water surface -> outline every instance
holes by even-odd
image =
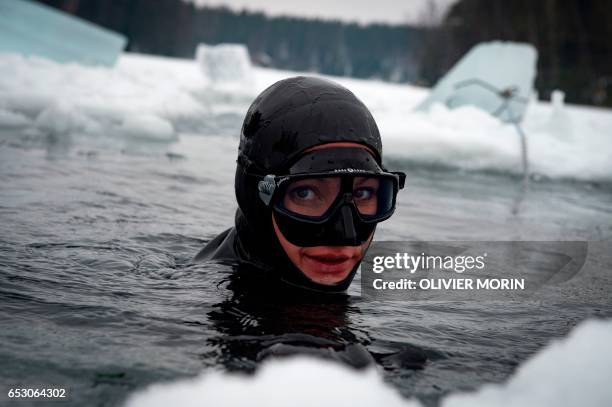
[[[505,174],[460,172],[446,169],[419,166],[397,159],[388,166],[408,172],[407,188],[400,193],[397,214],[378,228],[377,240],[593,240],[584,269],[570,281],[544,287],[536,296],[519,302],[373,302],[360,299],[357,281],[346,296],[330,299],[273,296],[264,281],[247,274],[243,279],[230,264],[191,264],[192,257],[210,239],[232,224],[235,207],[233,184],[239,117],[222,117],[210,126],[221,136],[215,137],[182,134],[176,143],[137,143],[117,147],[50,137],[31,139],[5,132],[0,139],[0,364],[1,387],[63,387],[68,389],[68,405],[116,406],[132,391],[153,382],[195,375],[204,369],[254,370],[266,357],[297,352],[315,354],[357,366],[373,362],[382,367],[386,379],[408,397],[415,396],[432,405],[445,392],[475,388],[484,383],[504,381],[520,363],[552,339],[563,336],[585,317],[612,316],[609,294],[611,286],[612,186],[604,184],[534,179],[526,193],[522,194],[519,179]],[[29,400],[18,405],[40,405],[40,401]]]

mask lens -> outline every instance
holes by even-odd
[[[388,214],[393,208],[394,197],[395,193],[394,188],[394,183],[391,178],[383,177],[355,177],[353,184],[353,200],[360,214],[366,219],[373,218]]]
[[[283,193],[282,203],[285,209],[296,214],[311,217],[321,217],[332,206],[340,192],[341,181],[339,177],[322,177],[320,178],[304,178],[290,182]]]
[[[373,176],[351,176],[348,181],[353,182],[347,185],[340,176],[330,176],[328,177],[321,177],[303,178],[291,181],[283,188],[277,205],[286,211],[296,215],[314,218],[319,218],[324,216],[336,202],[340,194],[351,192],[353,202],[358,212],[366,219],[379,217],[392,211],[395,192],[393,179],[387,177]]]
[[[373,177],[355,177],[353,183],[353,200],[360,214],[368,216],[375,216],[378,212],[378,199],[377,195],[380,187],[380,179]]]

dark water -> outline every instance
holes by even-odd
[[[356,366],[375,363],[383,367],[385,378],[407,396],[416,396],[430,405],[447,392],[505,380],[524,359],[586,318],[612,316],[610,297],[611,280],[612,192],[611,186],[546,180],[533,183],[521,201],[517,180],[500,174],[475,174],[411,167],[406,163],[390,163],[408,170],[409,177],[395,216],[378,229],[377,240],[591,240],[589,255],[583,270],[568,282],[544,287],[536,296],[516,302],[373,302],[360,299],[357,281],[346,296],[323,298],[294,296],[245,271],[226,264],[191,265],[192,256],[217,233],[231,225],[235,206],[232,181],[237,140],[233,138],[208,138],[183,135],[179,144],[129,146],[121,151],[52,140],[30,144],[4,137],[0,145],[0,374],[2,405],[48,405],[49,400],[6,401],[9,387],[66,387],[68,398],[61,405],[110,406],[120,404],[129,393],[152,382],[195,375],[203,369],[253,370],[267,357],[298,352],[314,354]]]

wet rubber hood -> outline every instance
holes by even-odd
[[[316,145],[341,141],[356,142],[366,145],[379,155],[376,160],[380,162],[382,150],[380,135],[374,119],[368,109],[352,92],[336,83],[322,79],[309,77],[296,77],[279,81],[262,92],[251,105],[246,115],[242,128],[239,151],[239,156],[250,161],[259,167],[268,171],[281,169],[285,165],[291,162],[305,150]]]
[[[283,175],[310,147],[335,142],[355,142],[369,147],[374,154],[375,161],[381,166],[382,148],[379,131],[369,110],[352,92],[338,84],[327,80],[310,77],[294,77],[277,82],[262,92],[251,105],[245,117],[241,132],[235,180],[235,191],[239,207],[235,219],[237,234],[235,249],[243,261],[274,273],[288,283],[320,291],[344,291],[350,284],[356,269],[344,281],[334,286],[321,285],[311,281],[291,263],[277,239],[272,226],[271,212],[258,197],[257,184],[261,176],[269,174]]]

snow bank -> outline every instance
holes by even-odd
[[[0,54],[0,134],[33,139],[69,140],[74,143],[84,141],[122,148],[124,142],[172,142],[182,132],[230,136],[233,144],[247,108],[257,94],[275,81],[300,73],[259,68],[231,70],[247,63],[246,49],[235,49],[225,55],[207,50],[201,58],[209,60],[210,78],[202,74],[202,66],[194,61],[128,54],[123,55],[114,69],[85,67],[74,64],[59,64],[42,59]],[[441,104],[433,104],[427,112],[413,110],[428,94],[427,90],[413,86],[344,78],[331,78],[348,87],[371,109],[380,129],[386,158],[413,164],[437,165],[468,170],[489,170],[522,174],[519,139],[512,125],[502,123],[476,107],[464,106],[452,110]],[[554,107],[547,103],[531,103],[522,124],[527,134],[531,171],[548,177],[612,181],[612,111],[564,105],[557,100]],[[253,78],[251,86],[244,82],[251,74]]]
[[[401,399],[396,390],[385,383],[374,368],[363,371],[357,371],[329,362],[303,357],[275,360],[265,364],[254,377],[217,373],[206,374],[194,379],[155,385],[134,394],[127,401],[127,407],[184,406],[287,406],[371,406],[378,405],[389,406],[417,407],[421,405],[418,401]],[[612,320],[584,322],[563,340],[555,341],[521,366],[505,385],[485,385],[475,393],[451,395],[442,400],[442,407],[484,407],[537,406],[541,407],[588,406],[612,406],[612,389],[608,383],[612,373]]]
[[[370,108],[381,132],[385,157],[394,161],[454,168],[464,170],[491,171],[522,175],[520,139],[513,125],[501,121],[474,106],[463,106],[451,109],[440,103],[433,103],[427,112],[415,109],[428,95],[428,90],[408,85],[401,85],[342,78],[331,78],[348,87]],[[527,135],[530,172],[547,177],[594,181],[612,181],[612,110],[564,105],[560,101],[561,95],[557,92],[553,103],[530,101],[521,125]]]
[[[407,402],[393,389],[387,386],[373,368],[362,372],[349,369],[336,364],[302,356],[289,359],[280,359],[264,365],[258,372],[255,379],[245,376],[215,373],[180,382],[154,385],[143,391],[135,394],[127,402],[128,407],[150,407],[175,405],[184,407],[217,406],[257,406],[266,407],[283,406],[308,407],[325,405],[334,407],[346,405],[369,407],[379,405],[387,407],[402,407],[419,406],[419,404]]]
[[[25,129],[32,133],[59,138],[84,136],[110,142],[115,138],[138,136],[141,140],[170,141],[177,139],[174,121],[185,115],[201,115],[207,111],[187,92],[181,88],[180,82],[174,79],[169,83],[167,75],[162,72],[149,73],[144,65],[141,72],[121,62],[115,69],[86,67],[75,64],[61,64],[34,57],[29,58],[13,55],[0,55],[0,128]],[[200,74],[191,76],[201,83]]]
[[[542,407],[605,406],[612,406],[612,389],[609,384],[612,373],[612,320],[605,321],[588,321],[583,323],[570,334],[568,338],[555,342],[523,364],[508,382],[502,385],[486,385],[474,394],[454,394],[444,400],[441,407],[496,406],[501,407],[538,406]]]
[[[428,112],[408,112],[403,115],[392,112],[373,112],[381,130],[386,157],[418,163],[470,170],[491,170],[499,172],[522,174],[519,137],[513,125],[501,122],[483,111],[471,106],[460,107],[452,110],[441,104],[434,104]],[[612,181],[612,113],[602,110],[566,106],[561,112],[547,104],[539,103],[530,107],[522,125],[527,135],[530,172],[553,178],[564,178],[582,180]]]

